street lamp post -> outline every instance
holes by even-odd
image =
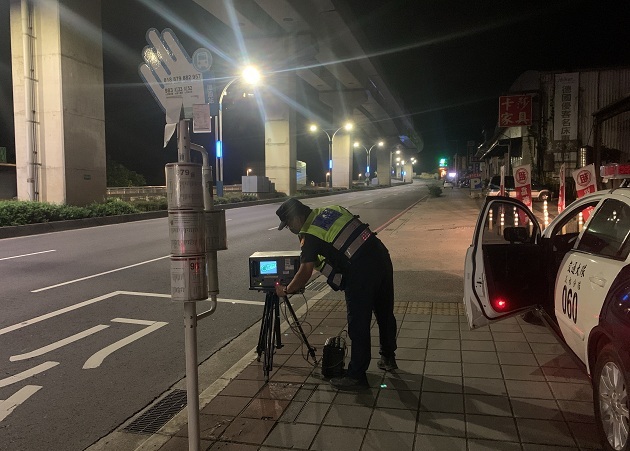
[[[218,120],[217,135],[215,167],[217,181],[223,182],[223,138],[222,127],[223,123],[222,114],[222,105],[223,99],[231,85],[238,80],[242,79],[251,85],[256,85],[260,79],[260,72],[253,66],[247,66],[243,71],[241,75],[233,78],[226,84],[221,93],[218,104],[219,106]],[[222,194],[218,193],[216,194],[220,195]]]
[[[332,189],[332,172],[333,168],[332,159],[332,146],[333,140],[337,132],[339,132],[342,128],[349,132],[353,127],[353,123],[347,122],[344,126],[340,127],[333,132],[332,136],[324,129],[320,129],[325,133],[328,138],[329,142],[329,152],[328,167],[328,171],[327,175],[330,175],[328,184],[330,189]],[[316,124],[312,124],[309,128],[310,132],[315,132],[318,130],[318,126]]]
[[[354,144],[354,148],[363,147],[367,154],[366,169],[366,178],[369,174],[370,170],[370,157],[371,151],[375,146],[382,147],[383,147],[384,143],[383,141],[379,141],[371,146],[369,149],[364,146],[359,142],[355,142]]]
[[[248,168],[246,172],[246,175],[249,176],[252,171],[252,169]]]

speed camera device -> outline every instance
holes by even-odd
[[[252,290],[267,291],[274,290],[277,283],[284,285],[288,284],[294,277],[300,265],[300,251],[271,251],[269,252],[256,252],[249,257],[250,289]]]

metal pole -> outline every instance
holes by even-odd
[[[219,139],[220,143],[221,151],[221,156],[217,158],[217,177],[218,181],[223,181],[223,150],[224,148],[222,128],[223,121],[222,120],[222,100],[225,89],[220,98],[219,103],[218,126]]]
[[[329,137],[329,151],[328,170],[329,174],[330,172],[329,184],[329,188],[332,189],[332,177],[333,173],[332,162],[332,145],[333,143],[332,138]]]
[[[186,382],[187,390],[189,451],[200,451],[200,435],[199,412],[198,379],[197,354],[197,327],[196,302],[184,302],[184,313],[186,364]]]
[[[511,139],[509,136],[508,141],[508,147],[507,166],[507,174],[505,175],[509,175],[510,173],[510,163],[511,145]]]
[[[189,124],[187,119],[181,119],[178,124],[178,162],[190,162],[190,143]]]
[[[218,123],[218,127],[219,139],[221,143],[221,157],[217,161],[217,180],[223,182],[223,168],[224,164],[223,151],[224,149],[223,142],[222,123],[223,125],[222,114],[222,107],[223,99],[226,94],[228,89],[239,77],[237,77],[229,81],[224,88],[219,98],[219,106]]]
[[[366,165],[366,174],[368,173],[370,164],[370,150],[372,149],[368,150],[366,149],[367,158]]]

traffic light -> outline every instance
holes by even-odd
[[[447,167],[448,165],[448,159],[446,158],[440,158],[439,161],[439,166],[442,167]]]

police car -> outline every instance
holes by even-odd
[[[592,382],[596,423],[605,450],[628,450],[629,415],[628,386],[630,379],[630,186],[596,192],[574,201],[542,231],[537,219],[521,201],[507,197],[488,197],[477,221],[472,243],[465,255],[464,300],[469,326],[476,328],[519,314],[534,310],[556,334],[559,340],[579,359]]]

